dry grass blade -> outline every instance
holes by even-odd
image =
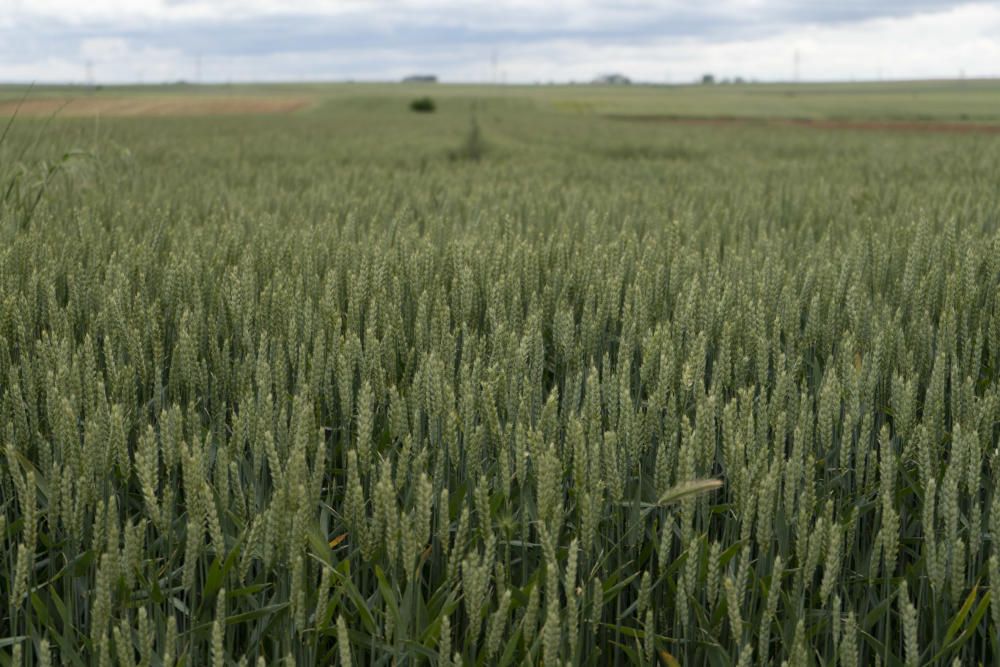
[[[703,494],[722,488],[723,482],[718,479],[706,479],[702,480],[697,480],[681,483],[671,488],[659,497],[657,505],[667,505],[675,503],[686,498]]]

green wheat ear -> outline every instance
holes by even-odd
[[[705,479],[703,480],[695,480],[681,483],[667,490],[658,500],[657,505],[669,505],[688,497],[703,494],[721,488],[723,485],[722,481],[717,479]]]

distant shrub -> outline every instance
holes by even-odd
[[[431,97],[422,97],[414,100],[410,103],[410,107],[411,111],[422,113],[430,113],[435,111],[436,107],[435,103]]]

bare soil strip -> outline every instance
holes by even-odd
[[[188,96],[166,97],[105,97],[95,96],[64,99],[57,98],[0,102],[0,117],[9,116],[17,110],[18,115],[33,116],[46,116],[56,113],[60,116],[76,117],[97,116],[131,117],[202,116],[260,114],[286,114],[302,109],[311,103],[311,99],[299,97],[204,97]]]
[[[850,120],[828,119],[776,118],[716,117],[694,117],[658,115],[607,114],[606,118],[623,121],[665,123],[683,125],[733,126],[792,127],[840,130],[865,130],[948,133],[1000,134],[1000,124],[942,121]]]

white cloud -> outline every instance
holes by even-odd
[[[129,54],[130,50],[128,42],[124,39],[111,37],[113,38],[89,38],[82,40],[80,47],[80,55],[90,60],[107,61],[120,60]]]
[[[191,76],[187,70],[190,66],[189,60],[180,50],[154,48],[139,46],[121,38],[88,38],[81,41],[79,51],[80,60],[51,58],[46,61],[45,70],[54,80],[78,81],[84,78],[104,82],[137,81],[168,81]],[[21,66],[21,71],[30,71],[30,67]]]
[[[839,80],[889,78],[925,78],[1000,75],[1000,7],[978,4],[902,18],[887,18],[848,23],[794,26],[754,39],[708,40],[692,37],[637,44],[582,44],[571,41],[535,45],[507,54],[503,66],[512,81],[587,79],[601,71],[619,71],[647,81],[690,81],[709,71],[719,76],[737,76],[765,80],[790,80],[795,75],[794,52],[800,53],[800,77],[805,80]]]

